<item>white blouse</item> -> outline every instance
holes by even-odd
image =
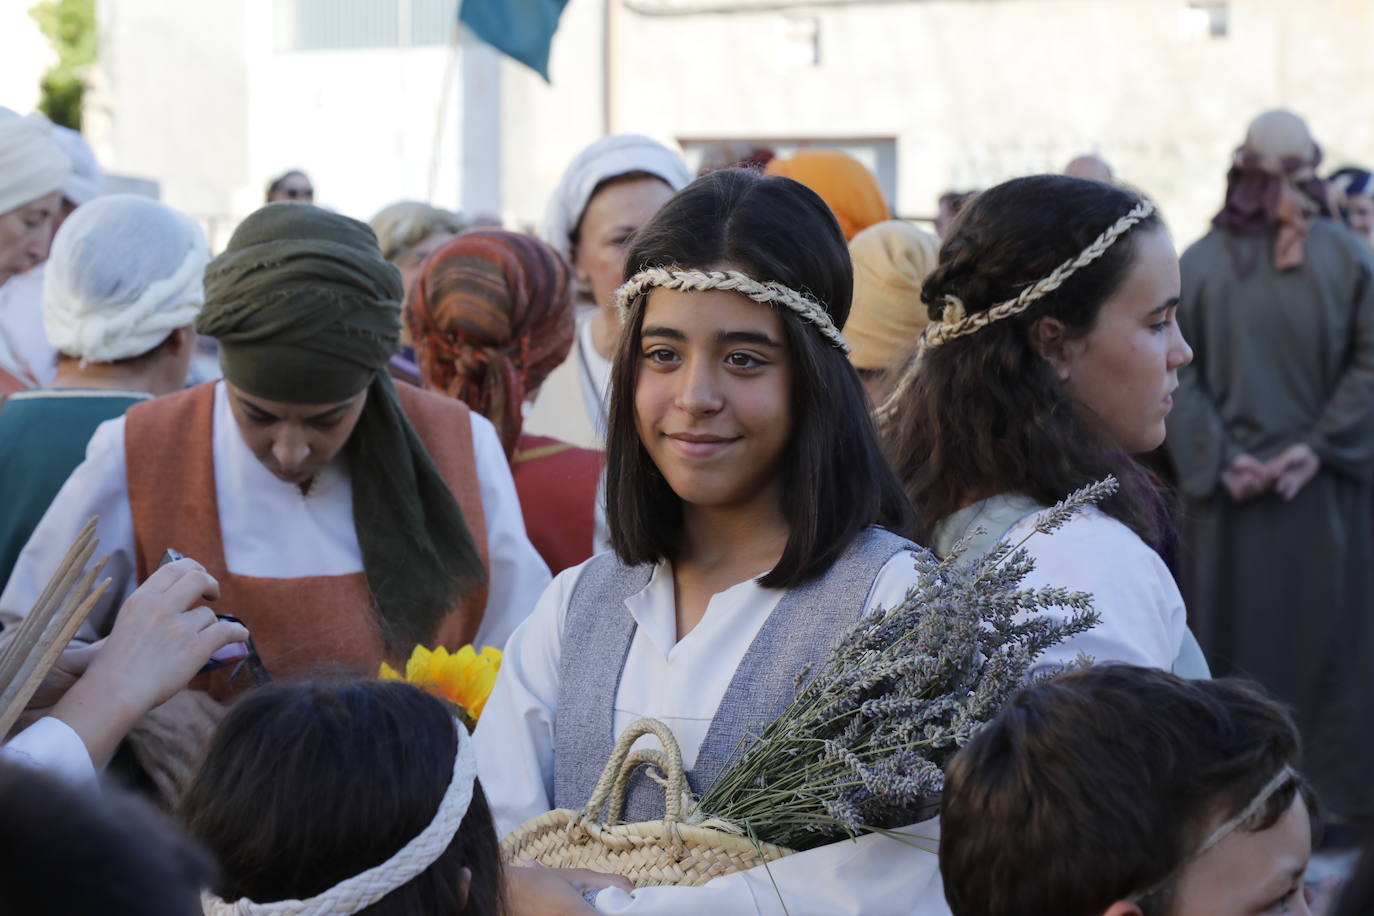
[[[47,341],[41,305],[45,264],[41,264],[24,273],[14,276],[0,287],[0,367],[20,375],[30,375],[41,385],[49,385],[55,377],[57,369],[57,352]]]
[[[231,573],[272,579],[357,573],[363,569],[353,516],[352,492],[345,462],[338,457],[322,470],[308,494],[272,475],[255,457],[238,432],[223,383],[215,387],[212,436],[217,500],[226,564]],[[111,555],[104,573],[113,579],[110,590],[79,633],[78,642],[89,642],[108,631],[114,613],[136,586],[135,542],[125,466],[124,417],[102,423],[90,441],[85,461],[72,473],[21,553],[0,601],[0,623],[23,618],[87,519],[98,514],[99,553]],[[501,646],[527,614],[551,579],[548,569],[529,541],[506,457],[490,421],[471,411],[471,425],[490,559],[487,608],[476,638],[478,645]]]
[[[594,905],[603,913],[697,914],[710,911],[733,914],[776,913],[807,914],[911,913],[920,916],[946,916],[935,850],[939,822],[933,820],[908,828],[910,834],[930,840],[922,850],[894,838],[871,835],[788,856],[767,866],[720,877],[699,888],[642,888],[629,893],[610,888],[597,894]],[[712,719],[744,654],[783,593],[746,580],[712,596],[701,622],[678,641],[672,567],[665,563],[656,568],[647,586],[625,602],[637,625],[616,694],[613,725],[617,732],[647,714],[671,726],[689,767],[694,762]],[[553,807],[554,742],[562,635],[568,604],[584,566],[561,572],[508,643],[502,670],[474,737],[480,776],[501,835]],[[864,583],[866,610],[899,603],[917,578],[911,556],[903,552],[888,562],[871,585]]]
[[[88,750],[79,735],[63,721],[54,717],[46,716],[39,719],[0,748],[0,760],[42,770],[72,784],[95,784],[97,774]]]
[[[1185,605],[1174,578],[1160,556],[1125,524],[1090,506],[1052,534],[1034,534],[1024,545],[1036,565],[1021,586],[1026,589],[1051,586],[1090,592],[1101,621],[1090,630],[1043,653],[1030,674],[1035,675],[1076,659],[1080,652],[1099,662],[1117,662],[1169,670],[1178,656],[1187,627]],[[1033,530],[1040,511],[1023,518],[1008,531],[1005,539],[1014,545]]]

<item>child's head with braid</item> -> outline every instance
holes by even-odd
[[[1121,492],[1102,507],[1150,540],[1158,517],[1131,456],[1160,446],[1178,371],[1192,356],[1174,321],[1180,288],[1177,255],[1154,205],[1130,190],[1060,175],[1015,179],[981,193],[959,215],[942,246],[938,264],[921,291],[932,321],[881,416],[887,448],[926,529],[965,505],[998,493],[1019,492],[1045,504],[1112,472],[1122,480]]]

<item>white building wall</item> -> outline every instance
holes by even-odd
[[[1374,5],[1366,0],[1229,0],[1227,36],[1208,38],[1205,17],[1184,0],[925,0],[843,3],[726,14],[652,16],[644,10],[700,6],[706,0],[631,0],[618,8],[612,109],[605,108],[606,0],[570,0],[553,45],[551,86],[527,69],[465,38],[448,87],[432,198],[438,205],[502,214],[513,228],[533,227],[568,160],[609,125],[670,141],[708,138],[844,140],[890,144],[895,151],[892,202],[902,216],[928,216],[942,190],[984,187],[1015,175],[1060,168],[1076,152],[1100,151],[1123,177],[1159,198],[1181,242],[1200,235],[1221,197],[1225,167],[1248,119],[1263,108],[1287,104],[1307,116],[1333,165],[1374,159]],[[160,181],[164,199],[207,220],[219,245],[236,221],[259,204],[266,179],[295,165],[311,173],[321,203],[364,220],[393,199],[427,196],[448,55],[444,47],[281,52],[274,39],[274,0],[230,0],[190,6],[163,0],[101,0],[102,56],[93,138],[104,162],[114,170]]]
[[[393,200],[407,198],[425,199],[429,185],[429,168],[447,59],[446,47],[277,52],[273,45],[272,3],[252,3],[247,55],[249,124],[248,169],[259,180],[239,193],[234,203],[241,212],[262,204],[266,181],[290,168],[303,168],[314,182],[317,203],[363,219]],[[458,195],[455,168],[440,169],[434,202],[456,207]],[[442,156],[451,164],[456,157],[456,119],[449,112],[440,138]]]
[[[1076,153],[1096,150],[1113,162],[1120,177],[1158,197],[1182,241],[1200,236],[1220,200],[1226,166],[1249,118],[1268,107],[1288,105],[1306,115],[1333,165],[1348,159],[1374,164],[1374,57],[1374,4],[1356,0],[1230,0],[1228,36],[1209,38],[1204,17],[1182,0],[944,0],[852,3],[726,14],[650,17],[633,9],[703,6],[702,0],[633,0],[621,16],[617,120],[623,129],[676,138],[893,138],[897,147],[896,211],[905,216],[930,215],[942,190],[983,187],[1020,174],[1059,169]],[[598,133],[599,59],[590,60],[605,0],[572,0],[554,48],[554,88],[528,77],[506,96],[507,137],[519,136],[523,154],[506,154],[523,188],[509,199],[519,218],[536,218],[564,162]],[[569,68],[581,76],[582,84],[571,86]]]
[[[579,150],[603,135],[606,126],[603,93],[605,0],[571,0],[564,9],[550,57],[550,84],[525,66],[507,59],[503,61],[502,130],[502,176],[507,218],[512,228],[535,228],[542,219],[547,201],[568,162]],[[658,132],[657,139],[674,142],[672,130],[640,117],[638,112],[622,109],[620,132]]]
[[[158,0],[102,0],[96,5],[101,35],[95,97],[86,103],[86,127],[103,167],[113,171],[158,183],[161,199],[201,220],[215,245],[221,244],[233,227],[235,213],[230,204],[234,192],[252,180],[245,146],[249,127],[245,49],[247,42],[244,0],[197,4],[193,16],[186,6]]]
[[[428,200],[446,208],[501,212],[499,107],[501,70],[496,52],[465,35],[451,69],[448,46],[292,51],[279,47],[275,0],[228,0],[191,7],[159,0],[102,0],[101,68],[108,112],[108,153],[112,168],[160,181],[164,200],[197,216],[209,227],[213,247],[221,248],[235,224],[263,203],[266,182],[287,169],[301,168],[311,176],[319,204],[365,221],[386,204],[405,198]]]

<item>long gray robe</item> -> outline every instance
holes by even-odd
[[[1240,238],[1216,229],[1188,249],[1182,259],[1180,325],[1196,356],[1181,372],[1166,443],[1177,470],[1186,506],[1179,563],[1180,583],[1194,629],[1216,673],[1251,676],[1294,709],[1305,743],[1305,768],[1329,807],[1343,814],[1374,813],[1374,495],[1374,257],[1342,226],[1320,219],[1310,227],[1305,265],[1282,273],[1272,266],[1272,238]],[[1321,470],[1290,503],[1271,493],[1242,504],[1234,503],[1219,482],[1223,467],[1242,452],[1266,461],[1299,440],[1308,443],[1322,460]]]

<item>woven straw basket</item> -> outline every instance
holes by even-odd
[[[506,837],[501,844],[502,860],[508,864],[535,861],[547,866],[585,868],[626,877],[637,886],[672,885],[699,886],[716,877],[764,864],[791,853],[790,849],[756,842],[721,828],[695,814],[684,818],[684,811],[693,811],[694,803],[685,775],[679,748],[669,728],[655,719],[640,719],[622,733],[587,804],[582,810],[558,809],[529,820]],[[640,765],[650,764],[660,771],[665,789],[665,818],[660,821],[619,824],[630,777]],[[629,751],[640,736],[651,733],[657,736],[665,749]],[[599,819],[608,800],[611,808],[605,822]]]

